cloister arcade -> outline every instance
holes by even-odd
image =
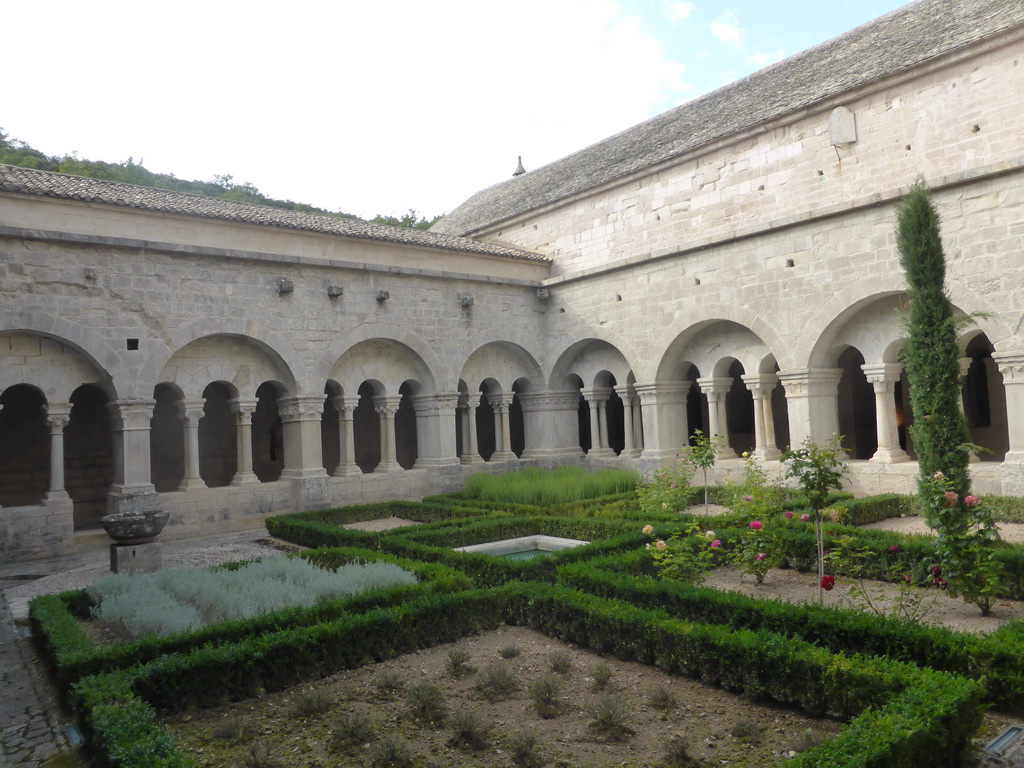
[[[711,320],[691,325],[666,344],[653,382],[639,382],[625,353],[608,340],[585,338],[563,350],[547,374],[537,355],[512,342],[487,343],[470,353],[449,386],[442,370],[401,341],[377,338],[361,341],[340,352],[322,383],[304,384],[281,355],[254,338],[228,334],[205,335],[179,347],[160,368],[149,397],[119,397],[117,383],[94,358],[67,340],[27,333],[6,334],[13,346],[31,347],[35,353],[3,369],[0,386],[0,507],[26,507],[70,501],[76,528],[89,528],[108,510],[108,497],[124,487],[150,488],[172,507],[174,495],[220,488],[250,489],[296,479],[322,478],[329,485],[325,504],[334,500],[334,488],[384,475],[445,468],[463,473],[531,464],[639,465],[675,456],[697,429],[719,438],[719,457],[725,464],[747,450],[768,463],[798,439],[839,434],[848,460],[897,465],[915,459],[907,428],[912,422],[908,385],[898,356],[902,341],[899,294],[872,296],[842,312],[824,328],[809,355],[811,366],[800,372],[781,371],[775,353],[754,331],[732,320]],[[961,339],[964,404],[979,462],[1001,462],[1010,448],[1009,408],[996,348],[982,328],[970,324]],[[793,414],[809,415],[810,433]]]

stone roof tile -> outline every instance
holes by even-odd
[[[549,259],[541,255],[513,248],[476,241],[456,235],[383,225],[356,220],[300,212],[185,193],[0,164],[0,192],[50,197],[189,216],[200,217],[320,233],[337,236],[546,263]]]
[[[1024,23],[1024,3],[1019,0],[918,0],[887,15],[640,124],[553,163],[482,190],[437,223],[431,231],[465,235],[479,232],[514,216],[562,200],[674,158],[719,139],[923,63]]]

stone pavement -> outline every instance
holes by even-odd
[[[0,768],[37,768],[55,753],[71,746],[66,728],[73,722],[71,716],[63,710],[29,639],[20,632],[15,620],[27,618],[29,600],[35,596],[86,587],[109,570],[109,539],[104,535],[86,533],[76,538],[76,553],[62,558],[0,565],[0,677]],[[199,567],[265,555],[278,551],[256,542],[269,537],[261,521],[259,527],[236,533],[201,538],[162,542],[163,567]]]

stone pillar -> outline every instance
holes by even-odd
[[[418,469],[459,466],[459,458],[456,454],[455,435],[455,412],[459,404],[459,392],[416,395],[411,398],[417,419],[417,435],[418,455],[414,468]]]
[[[238,398],[229,400],[231,410],[235,418],[236,428],[236,472],[231,482],[232,487],[261,482],[253,471],[252,428],[252,417],[257,406],[257,401],[244,401]]]
[[[1003,377],[1006,404],[1008,439],[1008,449],[1001,466],[1002,491],[1003,495],[1024,495],[1024,352],[1000,353],[991,355]]]
[[[47,417],[46,421],[50,429],[50,474],[48,491],[44,499],[44,503],[51,504],[71,501],[65,489],[65,472],[63,431],[70,419],[70,404],[46,404]]]
[[[463,453],[459,460],[464,464],[481,464],[483,460],[479,453],[476,420],[476,412],[482,397],[478,394],[463,394],[462,401],[464,410],[463,423]]]
[[[778,377],[774,374],[753,374],[740,376],[753,398],[755,435],[755,447],[754,454],[761,461],[775,460],[781,456],[781,451],[776,447],[771,400],[771,395],[778,382]]]
[[[347,403],[342,395],[333,399],[333,403],[338,414],[339,428],[340,458],[338,466],[333,474],[334,477],[360,477],[363,473],[355,461],[355,452],[354,413],[359,403]]]
[[[631,386],[617,386],[613,388],[616,394],[618,394],[623,403],[624,446],[620,456],[626,458],[635,458],[640,453],[636,446],[634,430],[632,401],[635,396]]]
[[[614,453],[609,446],[607,432],[608,428],[607,423],[606,405],[611,389],[607,388],[596,387],[589,390],[582,390],[583,397],[588,403],[590,412],[591,446],[588,456],[595,457],[614,457]]]
[[[689,439],[689,428],[687,420],[687,399],[691,384],[690,380],[680,381],[660,381],[650,384],[634,384],[633,389],[637,396],[644,429],[643,450],[640,458],[654,463],[679,456]]]
[[[200,475],[199,444],[199,421],[204,415],[203,400],[191,401],[181,400],[176,403],[177,414],[184,427],[184,476],[177,489],[183,491],[207,487]]]
[[[488,399],[494,412],[495,426],[495,436],[496,450],[489,461],[508,461],[516,458],[511,449],[509,409],[513,395],[509,394],[493,395],[488,394]]]
[[[580,390],[570,390],[547,393],[521,392],[517,394],[523,412],[525,445],[521,460],[534,462],[547,467],[552,467],[561,463],[577,463],[582,460],[583,454],[580,445],[578,414]]]
[[[811,438],[818,446],[825,445],[838,435],[837,387],[842,374],[842,369],[810,369],[806,370],[777,373],[786,390],[790,427],[791,443],[794,448],[802,445],[805,439]],[[847,458],[841,450],[838,458]]]
[[[873,385],[875,397],[877,450],[870,460],[873,462],[890,464],[908,461],[910,456],[899,446],[899,441],[894,392],[896,383],[901,379],[902,365],[895,363],[872,365],[861,365],[868,382]]]
[[[284,445],[284,466],[280,479],[292,482],[293,502],[299,512],[330,507],[330,490],[328,476],[324,467],[321,440],[321,420],[324,404],[324,395],[284,397],[277,401],[279,415],[281,419]]]
[[[631,401],[631,414],[635,454],[640,455],[645,447],[641,402],[634,389]],[[683,421],[685,425],[686,420],[685,407],[683,413]]]
[[[150,475],[150,424],[155,404],[154,399],[134,398],[115,401],[107,405],[111,417],[114,442],[114,482],[108,495],[108,508],[111,513],[142,510],[155,508],[157,496]]]
[[[731,388],[734,380],[729,377],[705,377],[696,380],[702,392],[707,396],[709,407],[709,437],[715,441],[716,449],[716,459],[727,459],[736,458],[737,454],[728,441],[728,427],[726,405],[726,395]]]
[[[374,470],[374,474],[399,471],[403,468],[398,464],[396,456],[395,416],[401,401],[401,395],[394,396],[378,396],[373,398],[375,410],[380,418],[380,431],[381,461]]]

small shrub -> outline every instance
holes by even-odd
[[[489,698],[494,699],[504,697],[516,690],[519,686],[513,671],[508,665],[501,663],[492,663],[485,666],[480,672],[477,687]]]
[[[213,729],[213,734],[215,738],[222,739],[237,739],[245,733],[246,729],[244,721],[238,715],[234,715],[226,718],[218,723]]]
[[[370,749],[368,755],[368,765],[372,768],[413,768],[415,761],[415,755],[411,746],[405,741],[396,737],[388,737],[375,743]]]
[[[637,731],[628,726],[629,707],[623,699],[617,696],[605,696],[590,705],[587,709],[587,713],[591,718],[590,727],[609,740],[618,742],[625,741]]]
[[[386,670],[379,673],[374,680],[374,684],[380,692],[388,695],[392,695],[402,690],[405,686],[405,682],[401,675],[397,672],[392,670]]]
[[[318,717],[329,711],[333,703],[331,696],[325,691],[321,689],[317,689],[300,693],[295,699],[293,703],[293,711],[296,716],[301,717]]]
[[[446,667],[447,673],[453,677],[460,678],[472,673],[473,669],[468,663],[471,657],[470,653],[463,649],[452,649],[447,653]]]
[[[332,750],[338,751],[371,742],[374,737],[374,724],[372,718],[365,712],[361,710],[341,713],[333,721],[330,728]]]
[[[648,698],[650,704],[654,709],[664,712],[675,708],[677,704],[675,697],[671,690],[667,687],[663,685],[658,685],[649,693]]]
[[[565,651],[559,650],[551,653],[548,658],[550,670],[559,674],[567,674],[571,672],[573,665],[572,656]]]
[[[492,726],[484,717],[474,710],[470,709],[465,709],[457,712],[450,720],[453,734],[449,742],[451,746],[478,751],[488,748]]]
[[[614,674],[613,669],[607,664],[603,663],[599,663],[594,666],[592,672],[595,690],[603,690],[608,687]]]
[[[668,740],[662,762],[668,768],[700,768],[703,764],[701,760],[690,754],[690,746],[686,739],[680,734],[674,734]]]
[[[543,718],[549,719],[557,716],[561,709],[561,704],[558,698],[561,688],[561,679],[552,673],[541,676],[528,687],[528,694],[538,715]]]
[[[510,659],[518,657],[521,653],[521,649],[517,646],[512,645],[508,646],[505,646],[499,649],[499,655],[504,659]]]
[[[752,744],[756,744],[760,742],[761,736],[760,726],[753,718],[745,717],[736,721],[733,725],[729,734],[738,740]]]
[[[520,732],[510,738],[507,745],[513,765],[517,768],[543,768],[546,762],[541,750],[541,742],[538,736],[532,732]]]
[[[273,758],[271,748],[269,744],[260,740],[256,740],[250,744],[245,760],[245,765],[249,768],[271,768],[277,764]]]
[[[790,746],[790,750],[799,753],[815,748],[825,742],[826,738],[825,734],[812,728],[808,728],[796,734]]]
[[[437,685],[425,682],[414,684],[409,690],[407,700],[412,714],[415,719],[422,723],[436,726],[443,725],[447,717],[448,711],[443,691]]]

